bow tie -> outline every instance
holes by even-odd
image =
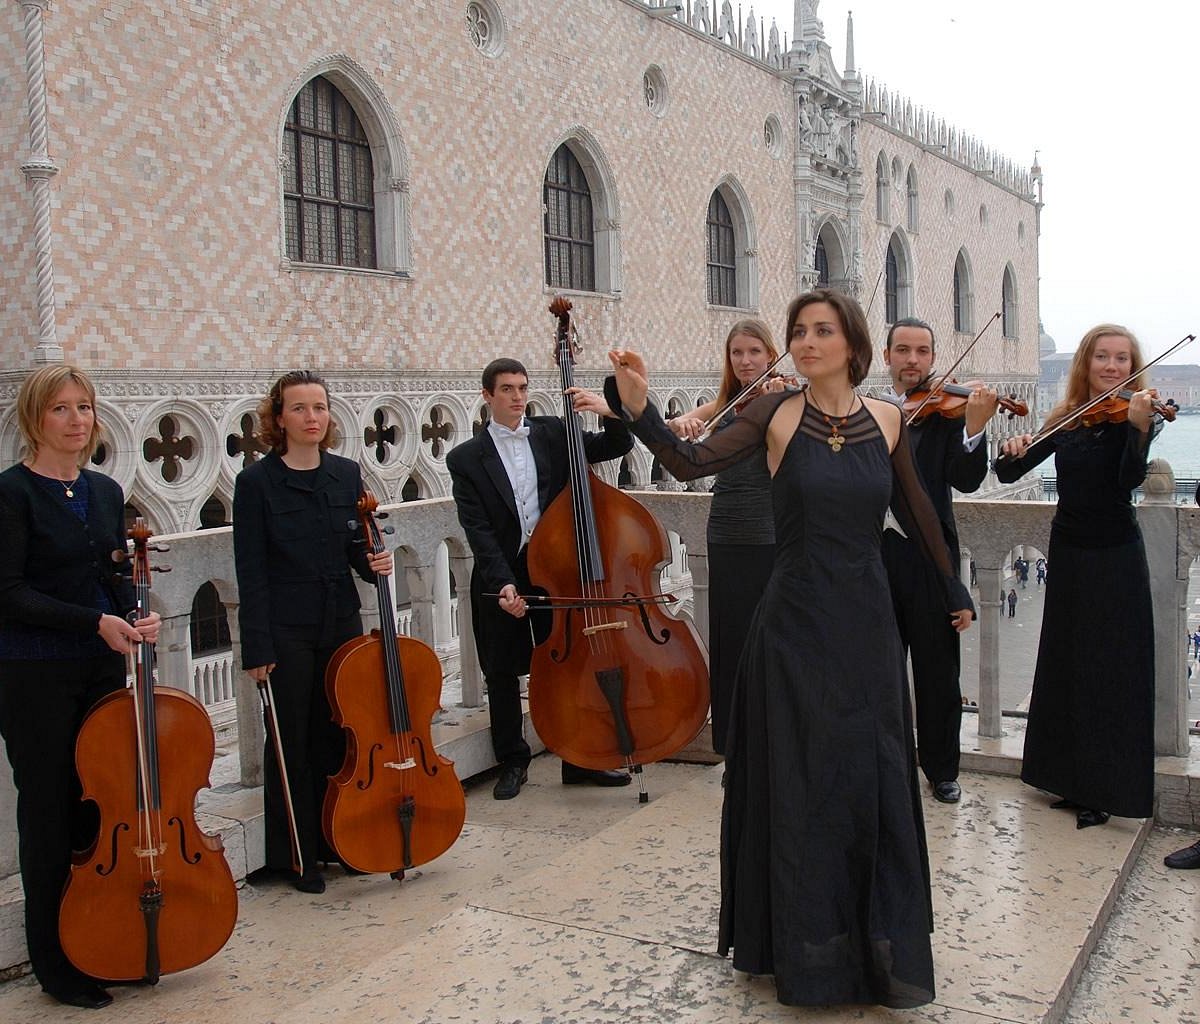
[[[530,433],[530,428],[527,422],[522,421],[521,425],[514,429],[511,429],[493,421],[489,425],[489,429],[493,432],[494,436],[500,439],[508,438],[517,439],[523,439],[528,437]]]

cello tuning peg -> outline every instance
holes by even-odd
[[[385,534],[391,535],[395,533],[395,528],[389,525],[382,528],[381,532]]]
[[[167,552],[171,549],[168,545],[158,544],[148,545],[148,550],[156,552]]]
[[[385,519],[389,518],[389,513],[385,512],[375,512],[375,519]]]
[[[347,526],[350,532],[357,532],[361,527],[361,525],[357,519],[351,519],[347,521]]]
[[[172,567],[168,565],[156,564],[151,567],[151,572],[168,573],[172,571]]]
[[[111,554],[111,560],[115,563],[120,564],[126,562],[129,557],[128,552],[122,549],[114,549]]]

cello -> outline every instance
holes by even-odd
[[[156,983],[162,974],[181,971],[207,961],[225,945],[237,920],[237,892],[220,837],[201,832],[194,818],[195,794],[208,783],[216,744],[211,722],[203,705],[187,692],[153,683],[153,645],[143,641],[136,650],[132,686],[103,697],[87,715],[76,742],[76,763],[85,799],[98,804],[101,821],[98,838],[89,850],[75,856],[60,905],[59,932],[64,953],[79,970],[96,978]],[[148,550],[167,550],[147,544],[152,534],[140,516],[129,533],[133,543],[133,579],[139,619],[149,614],[150,569]],[[116,551],[113,559],[124,560],[127,552]]]
[[[565,760],[589,769],[627,768],[639,776],[641,802],[647,799],[640,766],[672,755],[696,736],[705,721],[709,703],[707,659],[695,630],[687,620],[670,617],[663,608],[670,596],[659,594],[660,571],[671,559],[665,530],[651,512],[632,497],[599,479],[588,467],[581,424],[567,389],[573,387],[574,336],[568,300],[557,296],[549,308],[557,319],[556,355],[563,392],[569,468],[568,484],[541,516],[529,541],[528,570],[532,585],[553,597],[545,599],[553,617],[549,636],[533,650],[529,680],[530,713],[536,731],[549,748]]]
[[[388,577],[375,575],[381,629],[346,642],[334,654],[326,670],[326,687],[335,722],[346,731],[346,757],[339,774],[330,778],[322,810],[325,835],[343,864],[363,872],[387,872],[400,879],[405,869],[432,861],[456,841],[465,821],[465,795],[451,761],[435,751],[429,724],[441,701],[442,669],[436,654],[423,642],[398,634]],[[367,491],[358,500],[359,523],[370,551],[377,555],[385,550],[376,519],[377,500]]]

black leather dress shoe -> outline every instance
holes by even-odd
[[[933,784],[933,797],[940,802],[947,803],[958,803],[961,797],[961,788],[958,782],[954,780],[950,780]]]
[[[562,762],[562,784],[566,785],[583,784],[591,784],[604,787],[621,787],[631,784],[632,776],[627,772],[616,770],[593,770]]]
[[[54,999],[62,1004],[80,1008],[97,1009],[107,1006],[113,1002],[113,997],[106,991],[98,985],[88,982],[82,982],[60,988],[43,986],[43,990]]]
[[[1082,829],[1102,825],[1108,822],[1110,818],[1110,813],[1102,811],[1085,808],[1078,811],[1077,816],[1077,829]]]
[[[527,781],[527,770],[525,766],[517,765],[506,765],[502,770],[493,790],[493,797],[497,800],[505,800],[515,798],[519,793],[523,784]]]
[[[1164,858],[1164,863],[1167,867],[1177,869],[1195,869],[1200,868],[1200,840],[1190,846],[1174,852]]]
[[[325,878],[319,869],[314,867],[308,867],[302,875],[292,875],[292,885],[299,891],[311,894],[320,894],[325,892],[326,886]]]

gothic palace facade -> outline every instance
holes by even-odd
[[[370,486],[387,500],[448,494],[445,451],[479,426],[478,370],[494,355],[513,354],[530,366],[536,410],[556,411],[548,299],[559,290],[571,295],[586,345],[576,376],[595,385],[615,344],[646,351],[660,404],[679,410],[713,396],[725,333],[737,318],[759,314],[779,332],[788,300],[821,280],[859,296],[881,346],[889,319],[914,313],[936,325],[944,366],[998,310],[1003,317],[963,369],[1032,400],[1038,369],[1038,233],[1041,170],[1022,168],[856,71],[851,26],[839,72],[812,0],[797,0],[790,36],[753,20],[737,25],[730,3],[624,0],[358,0],[298,0],[285,4],[7,0],[0,2],[0,193],[7,257],[0,269],[0,455],[7,466],[21,454],[12,403],[22,375],[39,361],[70,359],[95,375],[111,440],[97,457],[159,533],[226,521],[236,473],[255,455],[249,415],[271,380],[290,367],[315,367],[329,379],[343,454],[363,462]],[[619,470],[623,482],[646,487],[653,467],[639,447]]]

